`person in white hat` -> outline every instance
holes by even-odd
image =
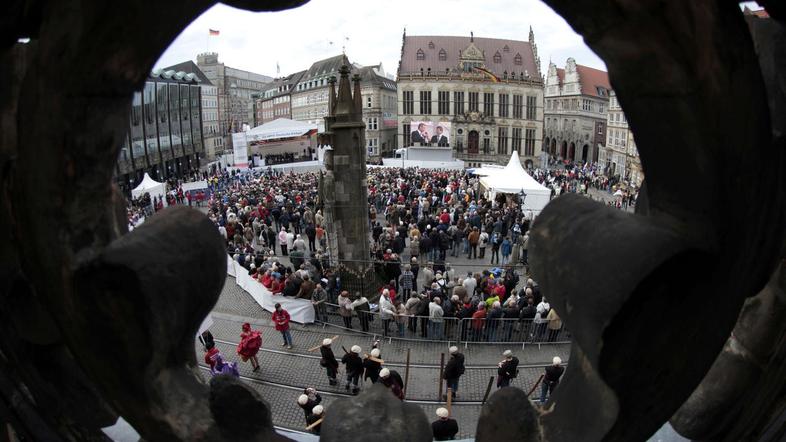
[[[541,405],[545,404],[548,396],[549,398],[559,383],[565,369],[562,366],[562,361],[559,356],[555,356],[552,361],[552,365],[546,367],[541,389],[540,401]]]
[[[390,389],[393,394],[398,398],[403,401],[404,398],[403,387],[400,383],[400,375],[393,376],[390,370],[386,368],[382,368],[379,374],[379,383]]]
[[[453,440],[458,432],[458,425],[455,419],[450,418],[448,410],[444,407],[440,407],[435,411],[438,418],[436,421],[432,422],[432,430],[434,441],[440,441]]]
[[[321,356],[320,365],[326,369],[328,379],[331,386],[336,386],[338,382],[337,379],[337,371],[339,364],[335,357],[331,347],[332,339],[328,338],[325,338],[320,349]]]
[[[380,355],[380,351],[378,348],[374,348],[367,357],[365,357],[363,361],[363,365],[365,370],[364,381],[367,379],[370,379],[372,383],[376,383],[379,377],[380,371],[382,368],[380,363],[370,358],[379,359]]]
[[[308,430],[317,435],[319,435],[321,430],[321,422],[317,424],[317,422],[324,418],[324,409],[322,405],[317,405],[312,408],[312,413],[306,417],[306,425],[312,429]],[[310,427],[315,424],[313,427]]]
[[[511,350],[506,350],[502,353],[505,359],[498,364],[497,388],[501,388],[509,386],[512,379],[516,378],[518,374],[518,365],[519,361],[513,354]]]
[[[351,384],[353,385],[352,394],[357,395],[359,391],[358,383],[363,371],[363,362],[360,356],[362,350],[360,346],[355,345],[351,347],[351,351],[343,356],[341,362],[345,364],[346,378],[346,384],[345,388],[348,392]]]
[[[452,397],[455,401],[457,394],[459,379],[465,372],[465,368],[464,364],[465,358],[463,354],[458,351],[458,347],[454,346],[449,347],[450,358],[446,365],[443,373],[443,377],[446,382],[446,392],[449,388],[452,393]],[[445,400],[447,400],[447,393],[445,396]]]
[[[297,400],[298,405],[303,409],[305,417],[306,419],[312,413],[312,409],[316,406],[321,403],[322,400],[321,395],[318,394],[315,389],[311,388],[304,389],[304,393],[299,396]]]

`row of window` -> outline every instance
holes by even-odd
[[[580,110],[588,112],[606,113],[606,104],[596,103],[589,99],[567,98],[545,98],[545,106],[547,111],[557,111],[561,110],[572,111],[576,111]]]
[[[533,120],[537,119],[538,97],[530,95],[512,94],[512,106],[510,106],[510,94],[483,93],[483,114],[490,116],[496,116],[506,118],[510,117],[515,118]],[[453,115],[462,115],[466,112],[480,112],[480,92],[466,92],[467,102],[465,100],[465,91],[453,91]],[[420,115],[432,115],[432,91],[419,91],[418,110]],[[438,91],[437,98],[437,115],[450,115],[450,91]],[[415,115],[415,91],[403,91],[402,115]],[[499,97],[499,103],[495,103],[495,96]]]
[[[426,53],[422,49],[418,49],[416,53],[416,60],[426,60]],[[443,47],[438,53],[438,59],[441,61],[447,61],[447,53]],[[493,61],[496,65],[502,63],[502,56],[498,50],[493,56]],[[514,57],[514,65],[522,65],[523,61],[522,56],[518,52]]]

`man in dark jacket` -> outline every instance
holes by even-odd
[[[372,383],[376,383],[379,377],[379,373],[381,369],[381,363],[374,360],[380,358],[380,352],[378,348],[371,349],[370,355],[366,355],[363,361],[363,365],[365,370],[364,381],[367,379],[370,379]]]
[[[458,432],[458,425],[456,420],[449,417],[449,411],[445,408],[442,407],[437,409],[436,413],[439,419],[432,423],[432,431],[434,440],[439,441],[454,440],[455,436]]]
[[[345,390],[349,391],[350,387],[350,383],[353,385],[352,394],[357,395],[359,391],[358,383],[361,375],[363,372],[363,362],[359,355],[362,351],[360,347],[356,345],[351,347],[351,351],[343,356],[341,361],[345,366],[346,376],[347,374]]]
[[[464,362],[465,358],[463,354],[459,352],[457,346],[451,346],[449,350],[450,358],[444,370],[443,377],[447,383],[446,388],[451,389],[453,401],[456,399],[459,379],[464,373],[465,369]],[[447,395],[445,395],[445,400],[447,400]]]
[[[498,368],[497,387],[500,388],[509,386],[512,379],[516,378],[518,373],[518,366],[519,360],[515,357],[513,355],[511,350],[506,350],[502,353],[505,359],[498,364]]]
[[[559,383],[565,369],[561,365],[562,362],[560,357],[554,356],[552,365],[545,368],[545,373],[541,388],[540,403],[545,404],[547,395],[550,397],[556,387]]]
[[[332,339],[327,338],[324,339],[320,348],[321,356],[320,365],[326,369],[328,379],[331,386],[337,385],[337,371],[339,364],[335,357],[331,347]]]

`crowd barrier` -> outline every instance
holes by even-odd
[[[342,316],[338,304],[325,303],[317,307],[315,320],[324,324],[376,335],[415,340],[465,342],[534,343],[538,344],[559,343],[571,343],[571,335],[560,320],[544,320],[509,318],[492,319],[484,318],[468,318],[444,317],[439,320],[435,320],[427,316],[413,316],[407,315],[393,316],[386,319],[377,311],[359,311],[355,309],[349,317]]]
[[[248,275],[248,271],[237,262],[227,255],[227,271],[229,275],[235,277],[235,283],[252,296],[253,299],[264,309],[270,312],[274,312],[276,303],[280,303],[285,310],[290,314],[291,321],[304,324],[314,323],[314,309],[310,300],[287,297],[280,295],[274,295],[262,284]]]

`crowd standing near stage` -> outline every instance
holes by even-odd
[[[226,243],[228,254],[273,295],[306,299],[313,303],[316,321],[327,321],[329,313],[342,317],[344,328],[366,332],[373,317],[380,319],[384,336],[404,336],[405,331],[427,339],[449,339],[486,342],[509,341],[517,335],[534,342],[554,342],[563,324],[528,271],[528,254],[532,214],[522,211],[518,195],[498,194],[494,201],[482,195],[478,178],[464,171],[405,168],[368,168],[369,259],[385,281],[374,298],[344,290],[328,255],[325,219],[319,198],[318,173],[283,174],[265,170],[197,177],[207,181],[207,189],[184,193],[177,182],[168,189],[167,203],[202,206]],[[398,399],[406,398],[400,374],[383,365],[377,343],[366,355],[357,344],[338,357],[333,353],[331,338],[322,340],[320,363],[331,386],[344,386],[348,393],[357,394],[363,381],[383,384]],[[552,199],[566,193],[605,195],[603,201],[625,211],[634,206],[638,190],[598,173],[594,167],[574,167],[530,171],[535,179],[552,190]],[[318,392],[308,387],[296,402],[303,408],[308,429],[318,435],[324,412]],[[259,333],[244,324],[237,355],[258,370]],[[443,378],[454,399],[458,396],[459,380],[464,373],[464,356],[453,346]],[[161,208],[161,201],[148,195],[128,204],[130,227]],[[455,436],[459,428],[446,409],[441,407],[432,426],[436,440],[447,440]],[[506,387],[518,374],[518,359],[507,349],[498,365],[497,388]],[[539,402],[544,403],[556,387],[564,370],[557,356],[544,375]],[[211,342],[204,359],[214,373],[237,374],[237,363],[228,363]],[[272,318],[287,350],[293,347],[288,313],[278,304]],[[478,266],[456,269],[449,261],[459,256]]]

